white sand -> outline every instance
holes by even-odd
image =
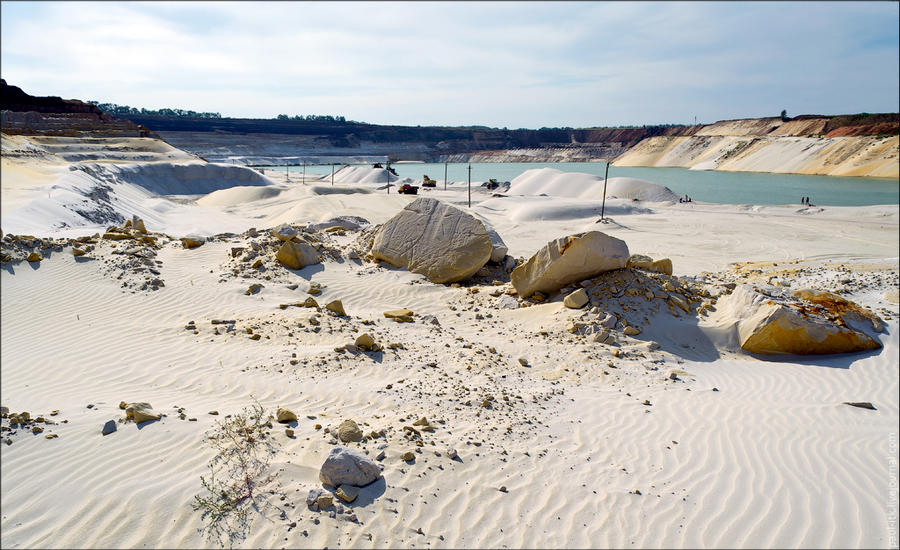
[[[6,264],[0,273],[1,405],[69,422],[45,427],[59,439],[19,432],[2,448],[1,547],[214,547],[191,504],[212,453],[203,436],[225,414],[237,413],[255,398],[268,410],[287,405],[300,417],[293,440],[275,425],[274,484],[264,513],[251,512],[249,530],[231,542],[238,547],[896,547],[897,492],[898,304],[885,298],[898,273],[898,206],[848,208],[761,207],[633,201],[633,193],[665,198],[659,189],[630,180],[605,207],[609,223],[599,223],[600,200],[572,194],[574,175],[544,179],[525,173],[504,198],[473,188],[473,213],[496,228],[514,256],[527,257],[552,238],[594,228],[626,240],[632,252],[673,259],[676,276],[720,272],[762,283],[790,267],[794,285],[851,286],[851,298],[889,317],[879,352],[865,354],[762,360],[735,351],[714,316],[698,325],[661,313],[644,333],[612,349],[564,332],[568,320],[581,313],[562,306],[560,296],[543,305],[502,310],[490,284],[457,288],[432,284],[417,274],[343,259],[288,273],[267,260],[267,269],[251,279],[232,275],[231,246],[248,246],[248,237],[218,240],[189,251],[169,241],[155,257],[164,288],[133,292],[118,278],[121,259],[104,240],[91,255],[100,260],[75,262],[68,247],[37,264]],[[274,179],[209,178],[208,166],[190,178],[175,160],[152,171],[131,161],[103,172],[117,212],[142,215],[149,230],[178,237],[191,230],[208,235],[351,215],[382,223],[415,197],[382,188],[385,174],[361,168],[305,185]],[[102,231],[107,223],[85,223],[68,207],[84,197],[76,190],[105,181],[60,159],[3,159],[2,231],[43,236],[77,236]],[[360,523],[306,509],[304,500],[332,443],[315,424],[333,428],[343,419],[354,418],[367,432],[387,427],[389,435],[361,446],[374,456],[385,442],[384,483],[367,487],[352,508]],[[101,436],[103,423],[122,416],[118,401],[149,401],[165,419]],[[320,313],[317,333],[308,322],[313,310],[277,305],[306,299],[310,280],[321,284],[320,305],[341,298],[350,319]],[[437,427],[412,465],[398,457],[415,446],[403,437],[403,427],[424,415]],[[363,331],[407,348],[354,356],[333,351]],[[441,328],[423,321],[398,325],[381,314],[400,306],[437,317]],[[459,183],[418,192],[466,208],[466,186]],[[236,319],[235,333],[215,335],[211,319]],[[357,234],[326,236],[336,248],[348,247]],[[843,401],[871,401],[877,411],[848,407]],[[442,455],[448,444],[459,450],[460,462]],[[266,285],[257,295],[243,294],[253,281]],[[489,410],[479,406],[486,393],[499,402]],[[23,174],[35,170],[44,175],[27,186]],[[671,369],[684,371],[679,382],[665,379]],[[177,406],[198,421],[179,420]],[[753,261],[735,273],[729,263]],[[248,326],[264,338],[249,340]],[[198,334],[183,327],[193,319]]]

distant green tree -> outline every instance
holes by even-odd
[[[787,121],[788,119],[786,110],[782,110],[780,115],[782,121]]]

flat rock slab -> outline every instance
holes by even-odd
[[[493,245],[484,224],[479,220],[462,210],[429,198],[419,198],[412,202],[379,229],[373,240],[372,255],[376,258],[387,262],[396,267],[405,268],[412,272],[422,274],[435,283],[447,283],[467,279],[476,273],[491,257]]]

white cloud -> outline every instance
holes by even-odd
[[[153,108],[166,106],[215,111],[237,116],[273,116],[278,113],[342,114],[356,120],[403,124],[485,124],[508,127],[641,123],[689,121],[695,113],[705,120],[765,114],[786,104],[799,111],[897,110],[897,54],[896,4],[790,3],[486,3],[326,2],[222,3],[74,3],[2,4],[2,61],[4,78],[30,92],[100,100]]]

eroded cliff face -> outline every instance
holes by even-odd
[[[614,166],[631,166],[680,167],[699,170],[741,171],[840,176],[858,176],[896,178],[900,175],[900,160],[898,153],[897,121],[889,119],[895,115],[876,115],[871,124],[858,124],[867,121],[860,115],[835,123],[836,117],[806,117],[788,121],[772,118],[723,121],[703,127],[691,136],[659,136],[645,139],[615,159]]]
[[[117,118],[103,112],[95,106],[78,100],[68,100],[53,96],[38,97],[27,94],[19,87],[8,85],[5,80],[0,79],[0,129],[8,135],[88,137],[135,138],[159,137],[146,128],[126,120]]]

